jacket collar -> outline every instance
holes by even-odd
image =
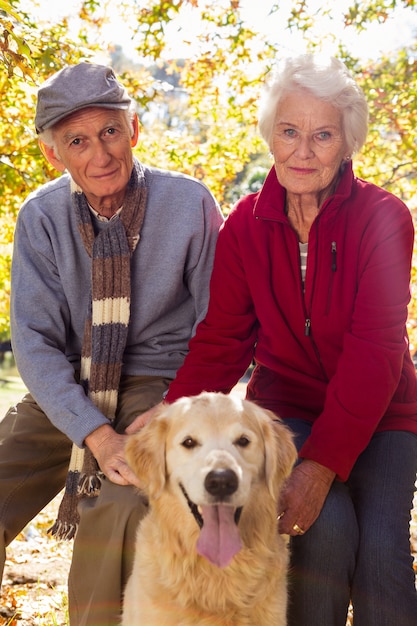
[[[286,190],[279,182],[277,178],[274,165],[269,172],[260,191],[258,193],[253,209],[255,217],[260,218],[278,220],[287,220],[285,213],[285,204]],[[351,195],[354,176],[351,160],[344,165],[341,176],[334,194],[327,199],[322,208],[322,212],[330,203],[333,208],[338,208],[342,202]]]

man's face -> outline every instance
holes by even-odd
[[[55,147],[55,156],[58,164],[68,171],[75,182],[84,192],[90,205],[100,213],[104,214],[116,211],[123,203],[126,186],[130,178],[133,165],[132,145],[135,141],[132,137],[132,128],[124,111],[92,107],[71,114],[53,128]]]

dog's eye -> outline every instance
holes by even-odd
[[[249,439],[246,435],[242,435],[235,441],[235,445],[241,447],[246,447],[250,444],[250,440]]]
[[[189,449],[191,449],[197,446],[198,445],[197,441],[193,438],[189,436],[182,441],[181,445],[186,448]]]

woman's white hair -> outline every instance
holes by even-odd
[[[261,135],[271,150],[276,113],[280,102],[284,96],[291,92],[303,90],[307,90],[315,97],[331,104],[342,112],[343,129],[348,149],[350,155],[359,151],[365,142],[368,128],[368,107],[364,94],[343,62],[335,57],[324,57],[313,54],[303,54],[296,57],[286,59],[278,65],[266,85],[260,101],[258,117],[258,126]]]

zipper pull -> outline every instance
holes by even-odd
[[[332,272],[336,272],[337,268],[337,250],[336,243],[334,240],[331,244],[332,264],[331,266]]]
[[[305,328],[304,332],[305,336],[309,336],[310,335],[311,327],[311,320],[308,318],[306,318],[305,323]]]

